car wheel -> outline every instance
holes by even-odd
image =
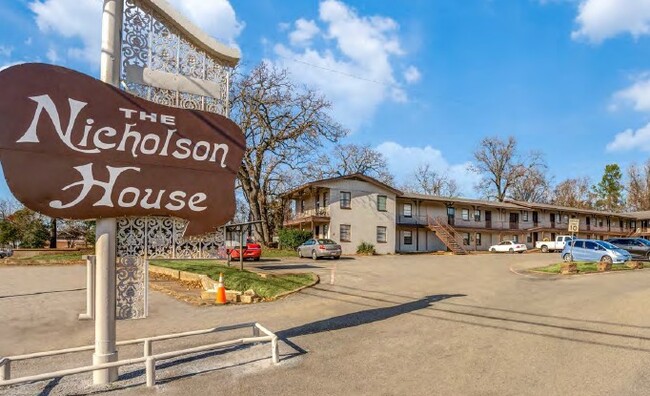
[[[541,248],[541,252],[546,253],[550,252],[549,251],[549,249],[547,245],[543,245]]]
[[[514,249],[512,248],[510,248],[509,251],[510,254],[514,253]]]
[[[523,249],[522,251],[518,251],[519,254],[523,254],[524,253]]]
[[[490,248],[490,252],[494,252],[492,253],[496,252],[496,249],[495,248]]]
[[[261,258],[258,257],[254,258],[254,261],[260,261],[260,259]]]
[[[646,259],[649,260],[650,260],[650,252],[646,255]]]
[[[318,258],[317,254],[315,250],[313,250],[312,253],[312,258],[313,260],[317,260]]]
[[[335,260],[339,260],[340,258],[340,256],[334,256],[333,259]]]
[[[602,262],[610,264],[614,261],[613,260],[609,255],[605,255],[599,260]]]
[[[303,258],[302,254],[300,249],[297,249],[298,256],[299,258]]]
[[[569,262],[572,261],[572,257],[570,253],[566,253],[563,257],[563,261],[565,262]]]

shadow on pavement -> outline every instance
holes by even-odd
[[[23,297],[40,295],[56,293],[63,293],[67,292],[82,291],[87,289],[85,288],[76,288],[74,289],[58,290],[29,293],[22,294],[8,295],[0,296],[0,299],[12,298]]]
[[[432,295],[410,302],[387,307],[375,308],[337,316],[313,322],[292,328],[276,332],[277,337],[294,349],[301,355],[307,352],[288,339],[288,338],[299,336],[312,334],[354,327],[369,324],[430,307],[430,304],[436,302],[456,297],[464,297],[464,294],[443,294],[439,295]]]
[[[475,310],[469,312],[460,310],[446,309],[436,306],[427,307],[421,312],[410,312],[411,315],[442,321],[493,329],[585,344],[609,347],[630,351],[649,353],[650,349],[637,346],[641,342],[650,342],[650,337],[640,335],[571,326],[558,323],[546,323],[541,320],[545,318],[552,320],[567,320],[562,317],[532,314],[506,310],[502,316],[486,312],[494,309],[487,307],[459,304],[448,302],[440,302],[441,305],[452,305],[458,307],[466,307]],[[363,295],[326,289],[312,288],[316,291],[321,291],[341,295],[341,297],[329,295],[302,292],[311,296],[362,306],[373,307],[371,304],[352,300],[348,297],[381,302],[392,302],[384,299],[370,297]],[[518,315],[524,315],[538,317],[537,319],[523,319],[505,316],[509,312],[514,312]],[[602,322],[603,324],[614,325],[625,327],[627,325],[608,322]],[[586,337],[605,337],[601,339],[587,339]],[[560,334],[554,334],[553,331],[560,331]],[[519,328],[519,326],[527,326],[528,328]],[[571,332],[570,335],[565,335],[567,331]],[[406,296],[401,298],[411,298]],[[629,326],[633,328],[638,326]]]

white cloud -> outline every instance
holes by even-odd
[[[631,105],[636,111],[646,112],[650,112],[650,74],[646,73],[639,76],[631,86],[615,93],[613,97],[615,102],[627,104]],[[615,103],[609,108],[614,110],[618,109],[618,105]]]
[[[291,31],[289,35],[289,40],[292,45],[305,46],[310,45],[313,38],[316,35],[321,31],[313,20],[307,20],[300,18],[295,23],[295,30]]]
[[[404,75],[404,79],[405,79],[407,83],[412,84],[418,82],[421,78],[421,74],[419,70],[414,66],[410,66],[405,70]]]
[[[575,22],[578,24],[578,29],[572,32],[573,39],[583,39],[595,43],[599,43],[606,39],[622,34],[628,33],[636,38],[640,36],[650,34],[650,0],[581,0],[579,7],[579,12]]]
[[[461,193],[466,196],[473,196],[474,187],[480,180],[480,176],[474,173],[469,170],[470,162],[451,164],[443,155],[441,151],[430,146],[419,147],[415,146],[407,147],[391,141],[381,143],[375,148],[387,158],[389,169],[396,179],[397,184],[402,184],[409,181],[412,177],[413,172],[422,164],[429,164],[433,170],[441,174],[445,174],[457,182]]]
[[[607,151],[611,152],[620,151],[625,151],[638,150],[646,152],[650,152],[650,123],[645,126],[635,131],[631,129],[626,130],[616,135],[613,141],[607,144]]]
[[[35,0],[29,3],[29,7],[35,15],[36,22],[40,30],[44,33],[54,33],[66,38],[75,40],[79,43],[69,48],[67,53],[70,57],[83,60],[93,65],[97,65],[99,61],[101,37],[101,21],[102,3],[98,0]],[[231,45],[244,27],[244,23],[237,20],[234,10],[228,0],[170,0],[171,4],[185,16],[212,36]]]
[[[393,64],[396,58],[404,55],[398,36],[399,26],[393,19],[380,16],[364,16],[339,0],[325,0],[320,3],[318,21],[299,19],[295,24],[295,29],[288,34],[289,44],[275,44],[276,64],[289,70],[294,80],[320,90],[333,104],[333,116],[353,131],[372,118],[378,106],[386,101],[403,102],[408,99],[395,74]],[[320,48],[301,45],[313,39],[319,39]]]
[[[52,47],[50,47],[47,52],[46,55],[46,57],[51,64],[57,64],[59,59],[59,57],[57,51]]]
[[[0,45],[0,56],[10,58],[13,51],[13,47],[6,46]]]

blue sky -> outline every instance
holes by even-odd
[[[616,162],[625,167],[633,162],[645,162],[650,150],[650,0],[413,0],[405,2],[371,0],[363,1],[170,0],[180,11],[215,37],[241,49],[245,69],[264,59],[289,69],[296,82],[316,87],[334,103],[333,115],[351,130],[348,142],[371,144],[387,156],[391,170],[400,181],[406,181],[412,169],[425,162],[459,180],[463,195],[472,196],[476,177],[466,170],[479,141],[486,136],[516,136],[523,151],[538,150],[545,152],[550,174],[557,181],[570,177],[586,176],[599,178],[606,163]],[[55,63],[97,76],[101,0],[13,0],[0,2],[0,66],[29,61]],[[9,194],[5,184],[0,184],[0,196]]]

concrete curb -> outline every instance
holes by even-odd
[[[276,296],[272,299],[266,301],[274,301],[285,297],[298,292],[306,288],[315,286],[316,284],[320,283],[320,278],[317,274],[311,273],[313,279],[312,283],[302,286],[300,288],[282,293]]]

